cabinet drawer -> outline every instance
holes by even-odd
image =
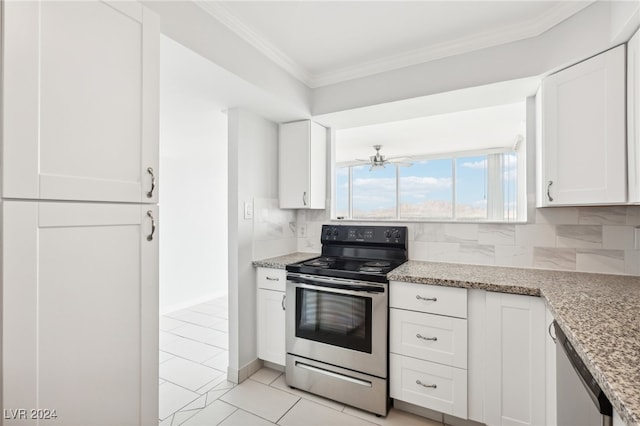
[[[389,302],[391,307],[462,318],[467,318],[467,289],[400,282],[392,281],[390,284],[390,297]]]
[[[462,418],[467,419],[467,370],[456,368],[391,353],[390,358],[390,397]]]
[[[467,321],[463,319],[403,310],[392,308],[390,312],[390,351],[394,353],[466,369],[467,365]]]
[[[286,291],[286,270],[282,269],[262,268],[257,268],[257,286],[258,288],[274,290],[279,291]]]

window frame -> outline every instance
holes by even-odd
[[[411,160],[415,162],[442,159],[451,159],[452,169],[452,217],[448,219],[412,218],[400,217],[400,169],[398,165],[392,164],[395,169],[396,189],[395,194],[395,217],[390,219],[353,218],[353,168],[364,165],[350,162],[333,164],[332,183],[336,181],[336,169],[348,167],[348,217],[338,217],[336,213],[336,205],[332,202],[332,220],[357,222],[368,221],[401,222],[436,222],[469,223],[499,223],[504,224],[527,223],[527,150],[525,141],[521,140],[512,147],[493,148],[474,150],[449,152],[418,156],[413,156]],[[482,219],[458,218],[456,214],[456,163],[458,158],[487,156],[487,217]],[[503,170],[501,166],[500,156],[507,154],[516,154],[516,216],[511,220],[503,206],[501,210],[497,207],[506,202],[504,195],[504,179],[499,178]],[[337,199],[337,185],[333,184],[333,200]],[[503,194],[499,199],[497,193]]]

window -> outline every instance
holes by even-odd
[[[444,116],[420,122],[420,126],[432,127],[426,130],[417,127],[415,122],[404,128],[392,122],[393,132],[385,136],[393,142],[379,148],[377,140],[370,139],[386,132],[384,128],[366,129],[361,135],[354,136],[359,129],[349,129],[342,140],[338,131],[336,142],[337,149],[351,140],[360,141],[361,151],[372,155],[359,155],[354,151],[342,162],[336,161],[334,217],[339,219],[370,220],[374,219],[432,221],[479,221],[506,222],[526,220],[525,147],[525,102]],[[441,153],[429,153],[434,144],[439,149],[458,145],[471,148]],[[384,165],[372,166],[375,153],[392,152],[385,159]],[[436,142],[428,144],[416,143],[424,134],[427,140]],[[364,134],[377,151],[367,149]],[[402,147],[403,138],[411,142],[395,152],[393,148]],[[336,160],[347,155],[337,152]]]

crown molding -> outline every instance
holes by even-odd
[[[311,73],[297,63],[282,51],[252,30],[234,15],[229,10],[225,5],[218,1],[213,1],[193,0],[194,4],[199,7],[217,20],[268,58],[294,77],[302,82],[309,87],[313,87],[314,77]]]
[[[481,33],[405,52],[333,71],[315,74],[302,67],[282,51],[252,30],[233,14],[220,1],[193,0],[195,4],[208,13],[287,72],[311,88],[316,88],[399,69],[431,61],[538,36],[595,2],[595,0],[589,0],[584,2],[572,1],[560,2],[546,13],[530,20],[512,24]]]

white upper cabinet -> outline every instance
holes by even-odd
[[[600,205],[626,203],[627,199],[626,148],[625,121],[625,46],[619,46],[547,77],[542,82],[542,131],[539,157],[542,161],[539,179],[538,206],[583,205]]]
[[[640,30],[631,39],[627,46],[627,132],[629,181],[629,202],[635,204],[640,203]]]
[[[7,2],[3,4],[3,117],[2,144],[3,194],[5,198],[106,201],[156,203],[158,162],[159,18],[136,2],[42,2]]]
[[[324,209],[326,196],[326,129],[316,123],[307,120],[296,122],[281,124],[279,128],[279,192],[280,208],[287,209]]]

